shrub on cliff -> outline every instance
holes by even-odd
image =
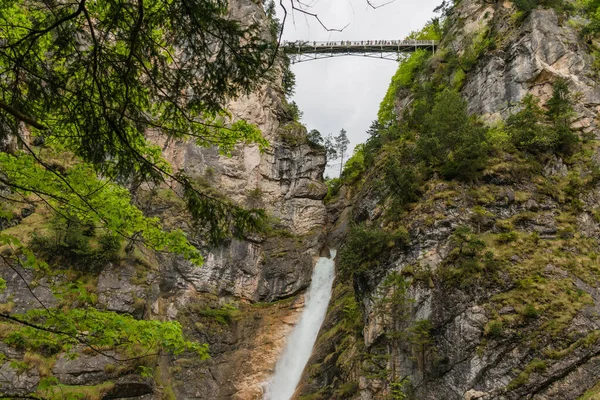
[[[420,167],[414,144],[403,142],[399,146],[390,149],[386,155],[383,167],[383,183],[389,190],[392,195],[392,208],[397,209],[402,209],[408,204],[418,199],[419,192],[419,188],[423,181],[424,170]]]
[[[427,165],[438,169],[442,176],[448,179],[457,178],[463,180],[470,180],[476,177],[485,164],[487,157],[486,129],[477,118],[468,114],[467,109],[467,103],[458,92],[451,90],[445,90],[436,96],[436,103],[432,110],[425,118],[423,129],[417,140],[417,151],[420,157]]]
[[[572,153],[578,141],[577,135],[571,130],[570,125],[573,117],[572,98],[566,82],[560,79],[555,82],[552,96],[546,104],[547,110],[543,109],[539,103],[539,99],[531,94],[526,95],[521,102],[522,109],[507,119],[507,128],[512,141],[516,148],[533,154],[554,153],[563,155]]]
[[[376,267],[381,264],[391,249],[398,245],[405,246],[409,241],[409,233],[404,229],[400,229],[393,232],[385,231],[377,227],[368,227],[361,225],[356,225],[351,228],[344,244],[340,251],[340,263],[339,265],[341,274],[345,276],[363,272]]]

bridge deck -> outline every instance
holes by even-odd
[[[410,52],[420,48],[436,49],[438,42],[433,40],[367,40],[363,41],[313,42],[306,41],[286,42],[282,45],[283,50],[289,55],[310,54],[352,54],[379,53]]]

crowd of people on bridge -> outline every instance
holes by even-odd
[[[364,41],[347,41],[321,42],[313,41],[312,44],[314,47],[321,46],[351,46],[370,45],[368,46],[377,45],[406,45],[415,44],[415,42],[420,42],[417,40],[368,40]],[[307,41],[301,41],[289,42],[285,41],[283,45],[304,46],[310,46],[311,42]]]

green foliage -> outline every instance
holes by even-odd
[[[391,400],[404,400],[409,399],[409,396],[412,391],[412,384],[409,378],[405,378],[401,380],[397,380],[390,383],[390,388]]]
[[[132,206],[125,190],[109,182],[163,183],[167,180],[184,186],[188,205],[201,233],[208,232],[209,241],[226,236],[259,214],[249,215],[230,202],[226,203],[197,187],[193,187],[183,172],[174,173],[162,156],[160,147],[149,143],[144,136],[148,130],[179,139],[191,139],[201,146],[218,146],[223,154],[229,154],[237,142],[256,143],[261,150],[269,146],[258,129],[242,120],[235,122],[224,107],[230,99],[261,84],[274,54],[275,43],[261,35],[261,27],[256,24],[240,24],[230,19],[226,1],[171,2],[167,5],[150,0],[136,6],[121,0],[105,0],[93,2],[81,1],[69,3],[53,3],[35,10],[21,1],[0,3],[0,38],[4,50],[0,56],[0,97],[12,96],[9,105],[0,100],[0,138],[11,136],[17,140],[19,123],[29,124],[33,138],[56,153],[49,155],[30,147],[28,141],[21,141],[19,146],[26,154],[3,154],[0,163],[0,178],[4,185],[21,194],[32,195],[61,212],[68,208],[68,217],[87,225],[102,226],[109,232],[131,238],[133,234],[154,249],[178,253],[199,264],[202,258],[181,231],[162,232],[156,219],[146,218]],[[54,157],[71,158],[76,155],[77,166],[55,165],[47,159]]]
[[[404,39],[411,40],[438,40],[438,41],[442,39],[442,33],[438,18],[434,18],[426,23],[422,29],[418,31],[413,31]]]
[[[158,178],[164,173],[159,151],[148,144],[144,136],[147,129],[153,128],[175,137],[192,137],[201,145],[222,145],[223,151],[229,151],[236,142],[259,139],[241,125],[234,126],[227,123],[229,117],[224,107],[229,99],[260,84],[275,50],[275,42],[261,38],[259,24],[242,25],[230,19],[226,2],[197,0],[192,2],[175,1],[165,5],[159,1],[146,1],[137,6],[122,0],[103,0],[94,2],[53,3],[34,10],[24,1],[0,2],[0,39],[5,50],[0,56],[0,70],[4,71],[0,83],[2,98],[11,93],[11,102],[1,115],[3,134],[17,133],[4,131],[5,127],[13,127],[15,120],[23,121],[43,132],[46,141],[67,148],[100,171],[105,176],[126,177],[133,173]],[[213,38],[209,45],[205,37]]]
[[[552,95],[547,104],[548,110],[544,111],[539,104],[539,99],[530,94],[526,95],[521,102],[522,107],[520,111],[510,116],[507,120],[507,129],[515,147],[533,154],[553,153],[560,154],[571,154],[578,141],[578,136],[569,128],[574,114],[572,106],[572,99],[567,84],[564,80],[560,79],[555,82]]]
[[[402,131],[396,122],[384,126],[375,120],[371,124],[367,132],[369,136],[363,147],[363,153],[364,163],[366,168],[373,166],[375,163],[375,159],[378,152],[387,144],[393,143],[395,141],[402,138]]]
[[[589,21],[587,25],[583,28],[582,33],[583,36],[588,39],[592,38],[600,32],[600,0],[583,0],[579,3],[585,16]],[[598,63],[598,58],[596,55],[596,63]]]
[[[324,139],[319,131],[315,129],[310,130],[306,135],[309,146],[313,148],[324,148]]]
[[[44,399],[51,400],[100,400],[104,398],[107,393],[114,387],[114,383],[110,382],[107,382],[92,386],[76,385],[69,385],[59,384],[58,380],[54,377],[50,377],[41,380],[35,393]]]
[[[494,320],[489,322],[486,326],[484,330],[485,335],[491,337],[498,338],[502,336],[504,331],[504,326],[502,320]]]
[[[600,382],[597,382],[595,386],[587,391],[580,397],[576,400],[594,400],[600,397]]]
[[[348,383],[341,384],[336,390],[333,394],[333,398],[337,398],[342,399],[351,398],[351,397],[359,392],[359,386],[357,382],[346,382]]]
[[[267,18],[270,24],[270,33],[273,38],[277,38],[281,31],[282,26],[276,14],[276,6],[274,0],[264,0],[263,5],[265,12]]]
[[[282,80],[282,85],[285,96],[289,98],[295,93],[296,79],[295,75],[292,71],[289,65],[289,60],[286,67],[284,68]],[[287,56],[283,56],[287,59]]]
[[[405,229],[401,229],[395,232],[387,232],[381,229],[375,228],[370,228],[360,225],[355,225],[350,230],[343,247],[340,251],[340,272],[347,276],[363,272],[376,267],[383,261],[391,249],[397,245],[402,246],[406,245],[409,241],[409,237],[408,233]]]
[[[291,120],[297,122],[302,118],[303,114],[303,113],[299,108],[296,102],[292,101],[293,102],[288,103],[288,113]]]
[[[422,170],[418,164],[419,160],[416,153],[414,145],[403,141],[400,145],[389,149],[385,156],[383,166],[383,182],[385,186],[392,194],[392,208],[396,211],[401,210],[408,204],[418,199],[419,192],[419,188],[423,181]]]
[[[510,232],[503,232],[497,235],[495,239],[496,243],[501,244],[507,244],[515,241],[519,238],[517,233],[513,231],[508,231]]]
[[[394,340],[400,339],[406,336],[402,327],[403,323],[408,319],[412,301],[408,298],[407,293],[409,286],[405,276],[393,270],[387,275],[378,288],[377,298],[374,304],[374,311],[382,320],[386,328],[385,334],[389,339]]]
[[[122,238],[157,251],[173,252],[200,266],[203,260],[197,246],[214,246],[226,239],[264,230],[265,213],[260,210],[245,210],[171,167],[163,158],[160,146],[151,144],[145,137],[150,130],[159,143],[166,139],[191,140],[201,147],[217,146],[222,154],[229,155],[238,143],[255,144],[262,152],[268,145],[258,128],[242,120],[236,122],[226,108],[231,99],[260,87],[275,60],[276,41],[264,34],[264,26],[250,21],[233,21],[227,2],[199,0],[166,2],[151,0],[135,3],[122,0],[51,2],[37,8],[24,1],[0,1],[0,133],[0,142],[17,141],[20,152],[0,153],[0,182],[3,187],[3,202],[34,201],[57,213],[47,232],[40,234],[31,244],[40,254],[53,255],[86,267],[119,251]],[[52,354],[64,351],[70,353],[75,345],[83,345],[97,352],[116,352],[117,362],[165,352],[178,354],[186,350],[201,358],[207,357],[207,345],[186,341],[177,322],[146,321],[94,308],[95,296],[82,281],[52,284],[50,289],[60,302],[60,308],[44,308],[23,314],[2,314],[15,326],[4,340],[15,347]],[[128,190],[115,182],[137,188],[143,185],[176,187],[188,207],[193,246],[181,229],[166,231],[157,217],[147,217],[133,202]],[[35,275],[52,275],[52,270],[12,235],[0,234],[5,260],[29,270]],[[94,388],[76,390],[46,379],[39,384],[42,398],[100,398],[104,395]],[[279,30],[273,3],[266,6],[272,35]],[[284,73],[284,90],[289,94],[293,89],[293,75]],[[29,135],[41,148],[30,147]],[[27,135],[23,135],[22,125],[27,125]],[[73,271],[62,272],[68,279]]]
[[[514,0],[514,5],[521,11],[522,11],[527,14],[529,13],[538,6],[539,2],[539,0]]]
[[[340,170],[339,175],[342,176],[343,169],[345,160],[347,155],[348,146],[350,143],[349,139],[348,139],[346,130],[342,128],[337,136],[333,137],[329,136],[326,140],[325,146],[327,150],[328,156],[328,161],[333,160],[340,159]]]
[[[473,233],[469,227],[465,226],[458,226],[450,237],[450,243],[452,246],[452,250],[444,262],[444,266],[439,273],[441,278],[448,284],[462,287],[466,287],[485,274],[492,277],[498,268],[498,262],[491,251],[483,252],[486,248],[486,244]]]
[[[477,234],[481,233],[481,226],[487,222],[492,218],[493,218],[494,214],[488,211],[484,207],[478,206],[473,206],[473,214],[471,217],[472,221],[477,224]]]
[[[163,230],[158,219],[144,216],[141,210],[131,204],[129,192],[125,188],[97,178],[94,170],[82,163],[72,166],[66,175],[50,173],[37,162],[34,156],[23,154],[16,156],[0,152],[0,170],[5,178],[18,188],[18,193],[25,195],[33,194],[49,195],[46,201],[63,216],[62,223],[68,222],[77,229],[72,233],[56,224],[56,231],[65,231],[61,239],[57,241],[57,245],[87,252],[86,245],[87,240],[83,234],[86,227],[103,227],[108,235],[121,235],[127,237],[139,236],[144,239],[147,246],[160,251],[166,250],[182,255],[199,266],[202,262],[202,257],[197,249],[189,243],[185,234],[179,230],[168,232]],[[196,220],[206,220],[207,216],[217,228],[218,224],[214,219],[216,215],[198,216]],[[204,202],[205,206],[211,204]]]
[[[515,0],[514,3],[516,7],[522,14],[521,18],[526,17],[532,11],[539,6],[550,8],[554,9],[560,17],[566,12],[570,12],[574,9],[573,5],[569,2],[564,0]]]
[[[353,155],[346,162],[341,176],[344,183],[351,185],[359,179],[362,174],[365,170],[364,150],[365,144],[360,144],[355,147]]]
[[[72,221],[56,215],[51,221],[50,234],[35,234],[30,241],[30,248],[37,254],[42,256],[48,261],[59,263],[63,262],[68,266],[78,269],[84,269],[88,271],[95,272],[109,261],[115,261],[121,248],[121,237],[114,234],[106,233],[96,237],[94,227],[84,225],[77,221]],[[91,246],[93,239],[97,242],[95,246]]]
[[[328,178],[325,182],[328,188],[328,191],[326,196],[324,200],[325,204],[330,202],[335,198],[337,197],[341,188],[342,184],[341,178]]]
[[[491,149],[497,152],[513,152],[515,148],[512,142],[512,137],[506,128],[504,121],[500,121],[490,126],[487,132],[487,141]]]
[[[552,131],[546,126],[541,123],[544,117],[544,112],[539,103],[539,99],[529,93],[522,99],[521,103],[522,109],[518,112],[508,117],[507,122],[507,128],[513,143],[516,148],[530,152],[535,154],[551,150],[554,146],[555,142],[555,138]]]
[[[427,320],[417,320],[409,329],[408,340],[411,345],[419,363],[419,368],[423,371],[425,370],[426,358],[434,343],[434,340],[431,333],[433,327],[430,320],[426,319]]]
[[[88,307],[63,310],[51,309],[31,310],[24,314],[12,316],[30,325],[10,333],[5,339],[5,343],[19,349],[36,351],[48,354],[53,354],[60,351],[70,352],[77,345],[83,344],[88,347],[100,351],[107,348],[119,348],[120,359],[129,359],[158,353],[163,350],[173,354],[179,354],[187,350],[204,359],[208,357],[208,345],[186,341],[183,335],[181,325],[175,321],[161,322],[163,321],[136,320],[132,316]]]
[[[508,390],[513,390],[527,383],[528,383],[530,375],[535,372],[539,373],[543,373],[547,368],[547,363],[539,359],[532,360],[518,376],[510,382],[506,388]]]
[[[577,136],[570,128],[571,123],[575,114],[572,103],[573,101],[567,82],[561,78],[555,81],[553,87],[553,94],[546,104],[548,109],[546,114],[556,133],[556,140],[555,151],[561,154],[571,154],[578,140]]]
[[[538,318],[539,314],[539,313],[534,304],[529,303],[528,302],[523,309],[522,314],[524,318],[528,320],[532,320]]]
[[[407,59],[402,61],[392,79],[385,96],[380,105],[378,113],[378,123],[383,126],[387,126],[396,123],[397,117],[395,103],[399,91],[403,89],[408,89],[413,86],[415,78],[425,67],[427,62],[431,55],[431,52],[426,50],[417,50],[410,55]]]
[[[485,27],[473,36],[468,38],[470,42],[468,46],[467,44],[463,53],[458,60],[460,66],[463,73],[472,69],[480,58],[484,55],[486,51],[495,49],[495,38],[490,29]]]
[[[240,310],[234,305],[229,303],[225,303],[222,307],[218,308],[206,308],[199,311],[199,315],[212,319],[218,323],[222,325],[227,325],[240,318],[241,314]]]
[[[423,130],[417,140],[417,147],[420,158],[432,167],[439,167],[441,174],[446,178],[458,178],[464,180],[470,180],[476,177],[483,168],[487,156],[486,129],[477,119],[468,115],[466,102],[457,91],[445,90],[436,96],[436,102],[430,114],[426,116]]]

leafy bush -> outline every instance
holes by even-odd
[[[303,114],[303,113],[299,108],[296,102],[292,101],[292,102],[288,103],[288,112],[289,116],[292,121],[298,121],[302,118]]]
[[[523,310],[522,314],[525,319],[530,320],[538,318],[539,314],[538,310],[536,308],[533,304],[529,303],[527,304],[526,304]]]
[[[484,252],[486,244],[473,233],[469,227],[465,226],[461,226],[456,228],[450,238],[450,242],[453,247],[445,261],[443,267],[439,271],[439,276],[447,284],[464,288],[473,283],[475,279],[479,278],[484,274],[491,276],[496,273],[501,263],[494,256],[493,252],[489,251]]]
[[[392,209],[402,209],[408,204],[418,199],[419,188],[423,180],[421,170],[417,164],[419,161],[415,153],[415,146],[403,141],[400,145],[394,148],[390,148],[386,155],[383,165],[383,182],[390,192],[392,196]]]
[[[538,6],[539,2],[539,0],[514,0],[513,2],[516,7],[521,11],[522,11],[527,14],[529,13]]]
[[[498,235],[495,240],[497,244],[507,244],[516,241],[518,238],[517,232],[511,231],[509,232],[505,232],[498,234]]]
[[[457,91],[445,90],[436,96],[436,103],[431,112],[426,116],[424,127],[417,141],[417,148],[421,159],[431,166],[438,167],[442,176],[448,179],[456,178],[464,180],[472,180],[483,169],[487,156],[486,130],[482,123],[475,118],[468,115],[467,108],[467,103]]]
[[[522,13],[522,17],[526,17],[532,11],[539,6],[547,7],[555,10],[559,16],[563,15],[565,13],[573,10],[574,8],[571,2],[563,0],[514,0],[513,2],[518,10]]]
[[[351,185],[358,180],[361,175],[365,170],[364,155],[364,144],[360,144],[355,147],[353,155],[346,162],[341,176],[344,183]]]
[[[518,149],[527,151],[534,154],[551,150],[555,146],[556,138],[552,131],[542,124],[544,116],[544,112],[539,103],[539,99],[531,94],[527,94],[521,101],[522,109],[516,113],[508,117],[507,121],[507,128],[513,144]]]
[[[422,29],[418,31],[412,31],[405,39],[424,40],[442,40],[442,33],[441,28],[439,23],[439,19],[435,18],[426,23]]]
[[[495,38],[489,28],[486,27],[472,37],[468,39],[470,42],[465,48],[464,52],[460,58],[459,63],[463,72],[471,70],[486,51],[494,49],[496,45]]]
[[[323,149],[325,148],[324,143],[324,139],[319,131],[315,129],[310,130],[306,135],[307,143],[311,148],[319,149]]]
[[[51,222],[48,233],[34,235],[30,243],[30,248],[35,252],[50,262],[61,263],[79,270],[93,271],[102,266],[107,262],[116,258],[121,248],[121,238],[117,235],[108,233],[97,236],[92,226],[79,222],[70,220],[57,216]]]
[[[589,39],[593,37],[600,32],[600,0],[583,0],[579,3],[583,6],[582,7],[584,14],[589,21],[589,22],[583,29],[581,34]],[[596,64],[598,59],[596,54]]]
[[[212,319],[219,324],[223,325],[227,325],[240,318],[241,314],[240,310],[234,305],[229,303],[225,303],[222,307],[218,308],[213,308],[207,307],[203,309],[198,311],[199,315],[208,318]]]
[[[409,241],[409,234],[405,229],[401,229],[395,232],[388,232],[378,228],[370,228],[360,225],[354,225],[348,234],[344,245],[340,251],[340,271],[342,274],[349,275],[362,272],[376,267],[384,260],[390,249],[398,245],[407,245]]]
[[[493,337],[497,338],[502,336],[504,329],[503,322],[500,320],[493,320],[488,323],[484,329],[484,334],[487,336]]]
[[[529,93],[521,101],[522,109],[507,119],[507,128],[512,141],[515,147],[533,154],[551,153],[564,154],[571,154],[578,141],[577,135],[573,133],[570,127],[573,116],[572,100],[567,83],[561,79],[555,82],[552,96],[547,103],[548,110],[544,111],[539,104],[539,99]]]
[[[328,191],[326,197],[325,197],[323,202],[328,203],[331,201],[338,195],[342,185],[342,182],[340,178],[332,178],[330,179],[326,178],[325,182],[328,188]]]

